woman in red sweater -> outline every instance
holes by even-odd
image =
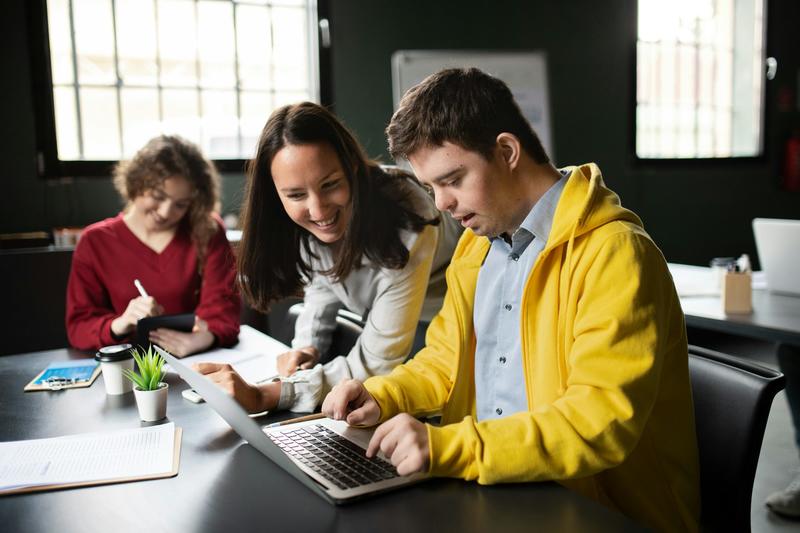
[[[77,348],[89,350],[130,339],[135,333],[138,319],[165,314],[195,313],[195,326],[191,333],[161,328],[150,332],[150,340],[180,357],[205,350],[215,345],[230,345],[236,342],[239,329],[240,299],[235,289],[235,260],[218,214],[219,174],[194,144],[175,136],[161,136],[151,140],[129,161],[120,163],[114,171],[114,184],[127,205],[119,215],[88,226],[83,232],[74,253],[67,291],[66,326],[70,343]],[[134,283],[137,278],[149,296],[141,296]]]

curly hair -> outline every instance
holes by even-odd
[[[188,226],[191,237],[198,250],[198,272],[202,274],[208,242],[218,229],[212,213],[219,211],[220,177],[213,163],[206,158],[195,144],[178,136],[161,135],[152,139],[128,161],[122,161],[114,168],[113,175],[114,186],[128,205],[136,198],[148,191],[161,187],[166,179],[175,176],[181,176],[191,184],[193,191],[192,201],[184,220]]]

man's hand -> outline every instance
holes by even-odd
[[[316,365],[320,358],[320,352],[313,346],[306,347],[292,350],[279,355],[277,359],[277,369],[280,375],[285,376],[289,376],[293,374],[298,370],[302,370],[309,369]]]
[[[111,329],[114,334],[119,337],[127,334],[134,330],[137,324],[138,320],[148,317],[162,315],[164,310],[162,306],[151,296],[144,297],[140,296],[130,300],[123,314],[113,320],[111,324]]]
[[[149,339],[152,343],[157,344],[176,357],[181,358],[191,354],[203,351],[211,347],[214,342],[214,336],[209,330],[202,330],[190,332],[183,332],[174,330],[167,328],[158,328],[150,332]]]
[[[399,475],[405,476],[420,472],[427,472],[429,467],[429,445],[426,425],[407,414],[401,413],[382,424],[377,428],[371,439],[366,453],[368,457],[373,457],[380,449],[396,468]]]
[[[207,363],[194,363],[191,368],[206,376],[219,387],[232,397],[244,408],[249,412],[255,413],[276,408],[280,394],[280,382],[267,383],[260,387],[247,383],[229,364]]]
[[[380,418],[380,407],[360,381],[352,379],[348,379],[335,386],[323,401],[321,411],[329,418],[337,420],[344,420],[350,425],[361,425],[370,426],[376,424]]]

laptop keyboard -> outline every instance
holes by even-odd
[[[283,451],[341,489],[349,489],[399,476],[391,464],[377,457],[370,459],[366,457],[365,450],[351,441],[321,425],[316,424],[303,427],[296,430],[274,433],[268,435]]]

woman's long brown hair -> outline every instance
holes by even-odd
[[[242,239],[238,257],[239,282],[242,294],[253,308],[266,312],[272,302],[299,293],[311,274],[310,266],[301,257],[301,246],[310,257],[309,241],[315,237],[292,221],[285,211],[276,190],[271,173],[272,160],[284,146],[327,143],[335,150],[350,186],[352,209],[352,216],[331,270],[324,273],[340,281],[361,265],[362,258],[366,257],[381,267],[399,269],[406,265],[409,255],[399,235],[400,228],[420,232],[425,225],[438,223],[438,218],[428,220],[414,212],[411,201],[403,192],[402,181],[413,178],[400,171],[383,171],[377,163],[368,160],[363,150],[353,136],[332,113],[317,104],[306,102],[282,107],[273,112],[261,133],[255,157],[248,165],[246,190],[242,214]]]

